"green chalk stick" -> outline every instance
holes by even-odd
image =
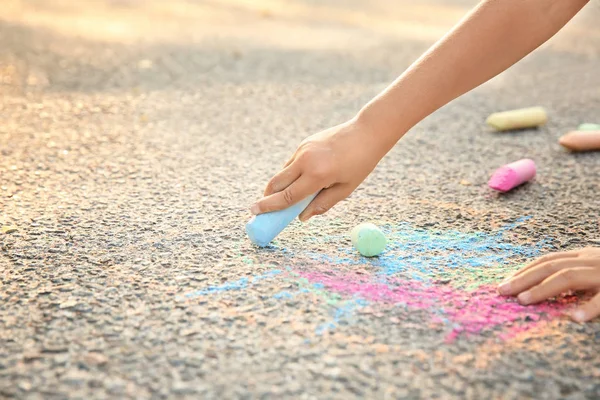
[[[580,131],[600,131],[600,124],[590,123],[583,123],[579,125],[577,129]]]
[[[371,223],[361,223],[351,230],[351,239],[354,246],[363,256],[370,257],[376,256],[382,253],[386,246],[387,240],[382,231],[375,225]]]

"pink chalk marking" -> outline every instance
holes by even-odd
[[[536,166],[533,160],[529,159],[523,159],[518,161],[502,166],[493,173],[488,183],[488,186],[493,189],[502,192],[506,192],[534,178],[536,174]]]
[[[446,338],[446,342],[452,342],[461,334],[471,335],[490,330],[500,326],[509,326],[518,321],[529,322],[529,328],[525,329],[521,326],[511,327],[511,332],[501,339],[514,336],[519,332],[529,329],[544,321],[561,316],[576,298],[560,298],[555,302],[548,302],[530,306],[522,306],[513,299],[498,295],[494,286],[487,285],[470,292],[455,289],[448,286],[430,286],[414,281],[393,280],[386,283],[374,282],[363,275],[354,274],[332,275],[315,272],[300,272],[300,276],[306,278],[309,282],[323,284],[327,289],[344,295],[355,296],[374,302],[403,304],[410,308],[428,310],[438,310],[442,313],[432,315],[432,323],[448,323],[454,327]]]

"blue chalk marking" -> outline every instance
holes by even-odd
[[[305,209],[316,196],[318,192],[284,210],[267,213],[255,216],[246,224],[246,231],[251,241],[255,244],[261,247],[265,247],[288,225]]]
[[[450,231],[439,231],[413,228],[409,223],[401,223],[398,227],[384,226],[383,230],[388,238],[388,246],[386,252],[377,258],[367,258],[357,255],[353,247],[341,247],[337,249],[341,256],[310,252],[304,253],[312,260],[329,264],[356,265],[369,265],[380,268],[377,274],[387,276],[405,272],[412,279],[423,282],[428,282],[432,274],[456,268],[476,269],[512,263],[519,258],[531,258],[540,255],[542,250],[549,247],[549,239],[545,239],[533,245],[525,245],[513,244],[506,241],[504,235],[532,217],[520,217],[515,222],[502,227],[494,233],[474,232],[467,233],[454,230]]]
[[[189,299],[215,293],[222,292],[237,290],[241,290],[247,288],[249,283],[253,284],[258,281],[271,278],[281,273],[281,270],[272,270],[260,275],[255,276],[250,280],[245,277],[231,282],[227,282],[221,285],[211,286],[205,289],[199,290],[185,294],[184,297]]]
[[[283,271],[276,269],[267,272],[261,275],[254,276],[252,279],[252,283],[254,283],[261,280],[268,279],[276,275],[278,275],[282,273]]]
[[[502,227],[496,231],[496,235],[501,235],[503,232],[507,231],[512,230],[523,223],[524,222],[532,218],[531,216],[525,216],[517,219],[514,223],[508,224]]]
[[[386,284],[389,278],[400,274],[411,279],[431,284],[437,273],[454,269],[481,270],[493,266],[513,264],[519,259],[538,256],[544,249],[551,248],[552,238],[547,238],[533,244],[521,245],[512,243],[506,234],[532,217],[522,217],[492,233],[418,229],[407,223],[392,226],[388,225],[382,228],[389,240],[386,252],[377,258],[366,258],[358,255],[351,246],[336,246],[335,254],[327,254],[303,251],[291,251],[285,248],[271,246],[264,251],[275,253],[297,263],[300,260],[307,259],[333,265],[337,264],[350,265],[364,265],[373,267],[375,275],[371,277],[382,283]],[[354,311],[368,304],[364,299],[352,298],[327,308],[331,314],[330,320],[316,327],[316,335],[334,330],[342,323],[350,322]],[[186,295],[187,298],[219,293],[226,291],[246,289],[261,280],[267,279],[286,271],[294,277],[294,268],[285,265],[284,270],[272,270],[260,275],[209,287]],[[312,283],[309,288],[303,287],[290,292],[284,290],[273,295],[273,298],[283,300],[316,290],[326,292],[326,287],[321,283]],[[339,243],[347,235],[324,235],[310,241],[318,243]],[[442,310],[434,311],[441,320],[449,324]],[[285,223],[280,230],[285,229]]]
[[[199,292],[202,294],[206,294],[218,292],[228,291],[235,290],[239,290],[247,287],[248,282],[248,278],[242,278],[236,281],[228,282],[224,283],[223,285],[215,286],[210,287]],[[188,297],[190,295],[185,295]]]
[[[389,275],[399,272],[412,271],[427,275],[436,270],[442,271],[451,268],[481,268],[500,264],[505,265],[512,261],[518,256],[529,258],[540,254],[542,249],[546,246],[546,241],[542,241],[531,247],[504,242],[503,233],[514,228],[530,217],[524,217],[518,219],[515,223],[505,226],[494,234],[488,234],[480,232],[470,233],[465,233],[458,231],[437,232],[411,228],[405,225],[403,229],[395,233],[389,233],[392,244],[387,254],[374,261],[375,265],[382,267],[382,274]]]
[[[289,299],[293,297],[293,296],[294,295],[287,291],[282,291],[272,296],[277,299]]]
[[[334,309],[333,316],[333,321],[321,324],[316,328],[315,332],[317,335],[321,335],[326,332],[334,330],[340,322],[345,321],[352,317],[356,310],[365,306],[369,304],[366,300],[359,298],[355,298],[346,302],[342,305]]]
[[[333,322],[330,322],[321,324],[316,328],[315,332],[317,335],[321,335],[326,332],[329,331],[333,330],[337,327],[336,326]]]

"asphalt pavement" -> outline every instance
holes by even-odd
[[[267,249],[254,248],[244,233],[251,203],[261,195],[264,186],[305,136],[349,119],[477,3],[465,0],[390,1],[234,0],[89,0],[3,0],[0,12],[0,225],[11,228],[0,234],[0,398],[53,399],[71,398],[342,399],[355,398],[600,399],[600,320],[578,325],[563,315],[582,299],[569,294],[537,306],[523,307],[495,293],[495,285],[523,263],[548,252],[600,244],[600,153],[570,155],[558,145],[557,138],[583,122],[600,122],[600,4],[594,1],[557,36],[511,69],[434,113],[411,130],[353,195],[325,215],[303,225],[296,221]],[[536,105],[547,108],[550,122],[539,129],[493,134],[483,123],[491,112]],[[485,182],[497,167],[524,157],[535,159],[539,170],[535,180],[504,196],[490,192]],[[386,252],[376,259],[361,258],[352,248],[348,233],[358,222],[375,222],[390,239]]]

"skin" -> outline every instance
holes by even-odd
[[[399,78],[362,108],[353,119],[306,138],[279,172],[268,182],[263,198],[251,206],[251,213],[258,214],[284,209],[320,190],[319,194],[299,216],[301,222],[324,213],[351,194],[373,170],[390,149],[417,123],[445,104],[485,82],[508,68],[534,50],[558,32],[590,0],[484,0],[468,14],[449,32],[408,68]]]
[[[519,303],[526,305],[538,303],[548,298],[553,297],[572,290],[581,291],[588,291],[596,294],[590,300],[573,311],[570,317],[579,322],[586,322],[600,315],[600,248],[589,247],[577,250],[549,254],[534,261],[500,284],[498,290],[501,295],[517,296]]]

